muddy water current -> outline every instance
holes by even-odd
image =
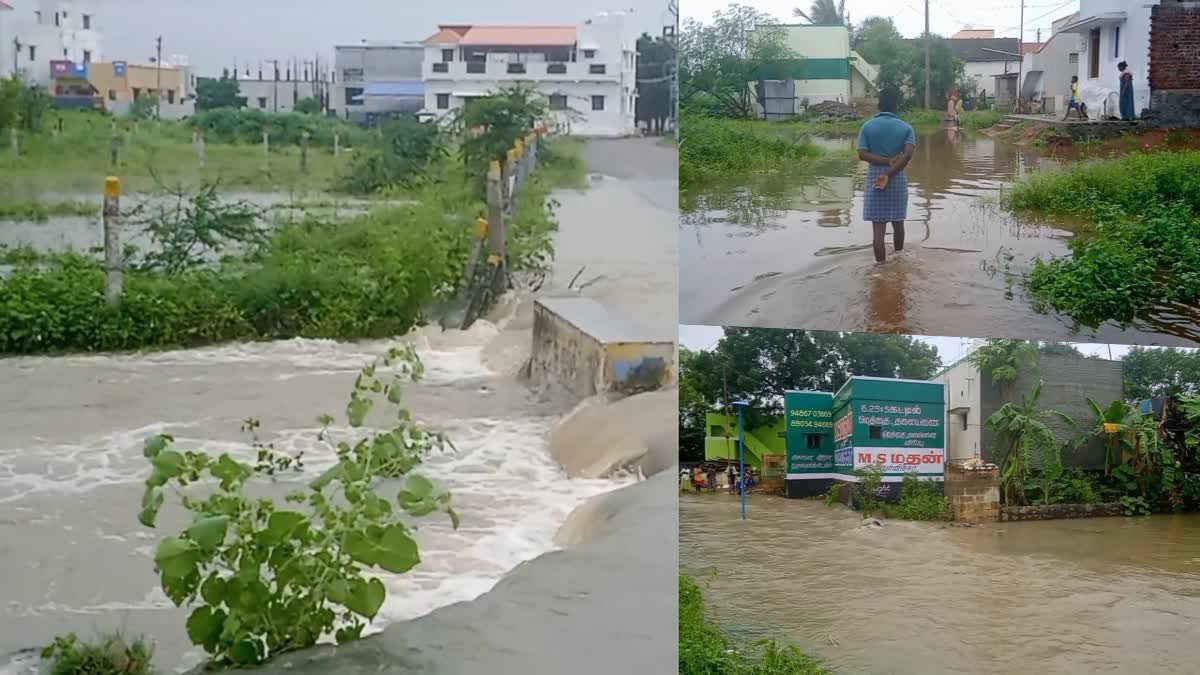
[[[919,134],[917,154],[908,169],[909,204],[904,251],[892,252],[892,233],[888,225],[889,262],[877,267],[871,249],[872,225],[862,221],[865,167],[853,153],[853,137],[839,134],[816,139],[827,151],[812,173],[798,176],[776,173],[733,177],[681,194],[680,257],[680,310],[683,323],[885,332],[1187,345],[1200,341],[1200,310],[1165,307],[1124,328],[1111,323],[1092,329],[1076,326],[1068,317],[1036,312],[1020,281],[1036,257],[1064,256],[1077,224],[1009,213],[999,206],[1002,192],[1024,173],[1058,167],[1062,161],[973,132],[940,129]]]
[[[1023,673],[1195,673],[1200,647],[1200,514],[995,524],[968,528],[890,520],[881,528],[860,528],[861,516],[841,506],[827,508],[821,501],[760,497],[749,500],[748,521],[742,522],[736,496],[687,494],[680,500],[680,562],[683,570],[708,583],[707,599],[711,615],[738,639],[772,638],[792,643],[826,661],[835,672],[868,675],[946,675]]]
[[[139,450],[145,436],[166,431],[177,437],[179,445],[253,458],[239,425],[248,416],[260,419],[267,439],[283,452],[305,451],[308,477],[334,462],[333,453],[317,440],[317,415],[342,411],[357,369],[388,348],[386,343],[354,344],[298,340],[141,355],[3,359],[0,367],[0,580],[0,655],[46,643],[57,633],[122,629],[128,634],[150,634],[157,642],[156,664],[178,668],[201,660],[183,633],[185,610],[176,609],[159,590],[152,561],[156,540],[181,525],[184,514],[166,512],[156,531],[140,527],[136,520],[141,488],[149,469]],[[629,483],[634,479],[571,480],[546,452],[546,436],[571,402],[540,397],[520,381],[500,375],[482,364],[482,343],[491,337],[485,324],[469,333],[416,336],[428,373],[424,383],[408,388],[405,404],[420,421],[447,432],[458,449],[429,458],[420,471],[451,489],[463,521],[456,532],[443,517],[421,520],[418,538],[424,563],[408,575],[383,577],[390,590],[379,624],[416,617],[441,606],[478,597],[516,565],[555,548],[554,536],[567,515],[586,499]]]

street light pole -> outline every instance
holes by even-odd
[[[741,506],[741,516],[742,520],[746,520],[746,502],[747,484],[745,471],[744,452],[744,429],[743,422],[744,418],[743,411],[749,402],[742,400],[732,402],[738,411],[739,447],[739,475],[741,483],[740,489],[742,505]]]
[[[930,29],[930,19],[929,0],[925,0],[925,80],[924,107],[928,110],[931,106],[931,49],[932,39]]]

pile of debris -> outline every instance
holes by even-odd
[[[850,105],[836,101],[824,101],[810,106],[806,110],[807,116],[815,120],[825,121],[836,120],[856,120],[860,117],[857,111]]]

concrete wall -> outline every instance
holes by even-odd
[[[319,83],[305,82],[243,79],[238,81],[239,87],[239,95],[247,99],[246,104],[248,108],[281,113],[293,111],[295,104],[307,98],[317,97]]]
[[[968,460],[983,454],[981,439],[983,419],[981,417],[981,379],[978,369],[967,360],[963,360],[942,373],[936,380],[941,381],[945,386],[947,401],[946,431],[947,461]],[[950,413],[955,410],[967,409],[965,413],[960,412]]]
[[[804,58],[848,58],[850,54],[850,38],[849,29],[844,26],[787,25],[780,28],[786,33],[785,44],[798,56]]]
[[[1059,33],[1051,36],[1040,52],[1026,54],[1024,62],[1024,73],[1038,71],[1042,72],[1043,92],[1044,99],[1056,99],[1063,96],[1069,98],[1071,77],[1078,74],[1078,63],[1071,63],[1071,54],[1081,57],[1081,47],[1079,35],[1072,33]],[[1061,106],[1054,109],[1061,110]]]
[[[1123,398],[1123,373],[1120,361],[1053,355],[1040,355],[1037,368],[1028,368],[1023,370],[1016,384],[1016,397],[1028,395],[1039,378],[1044,381],[1039,406],[1042,410],[1056,410],[1070,416],[1082,427],[1090,427],[1095,418],[1087,403],[1087,398],[1094,398],[1103,408],[1112,401]],[[1103,447],[1096,441],[1069,455],[1063,456],[1065,466],[1098,469],[1103,467]],[[993,383],[989,373],[983,373],[981,413],[984,421],[1003,405],[1003,390]],[[998,458],[993,456],[994,433],[984,428],[982,434],[983,459],[998,463]],[[1054,418],[1045,421],[1059,440],[1065,442],[1071,438],[1069,427]]]
[[[580,398],[609,393],[630,394],[662,388],[675,382],[675,344],[649,335],[644,328],[614,314],[595,301],[587,298],[540,298],[535,304],[530,376],[534,384],[562,387]]]
[[[1100,504],[1062,504],[1019,506],[1003,506],[1000,510],[1000,521],[1022,521],[1085,518],[1098,517],[1115,517],[1124,515],[1124,506],[1119,502]]]
[[[989,98],[995,98],[995,83],[994,76],[1017,72],[1019,61],[1015,59],[1010,61],[965,62],[964,67],[965,76],[972,78],[977,83],[977,91],[986,91]]]
[[[1200,90],[1190,91],[1175,91],[1166,90],[1154,92],[1152,98],[1152,124],[1172,128],[1200,128]]]
[[[944,485],[944,493],[949,500],[955,521],[973,523],[998,522],[1001,517],[999,468],[994,466],[984,468],[970,469],[958,464],[947,464]]]

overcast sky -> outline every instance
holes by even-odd
[[[994,28],[998,37],[1018,37],[1020,22],[1020,0],[930,0],[930,26],[933,33],[948,36],[968,25],[978,28]],[[892,16],[901,33],[907,37],[917,37],[924,31],[924,0],[846,0],[846,9],[854,23],[870,16]],[[1028,0],[1025,11],[1026,27],[1025,40],[1033,42],[1037,37],[1037,29],[1041,27],[1044,37],[1048,36],[1052,21],[1079,10],[1078,0],[1067,2],[1051,0]],[[798,6],[808,13],[812,0],[746,0],[740,3],[772,15],[781,22],[798,23],[803,21],[792,16],[792,10]],[[715,10],[723,9],[731,3],[726,0],[683,0],[682,7],[683,17],[708,21]]]
[[[310,59],[318,53],[331,58],[334,44],[355,43],[362,41],[403,41],[424,39],[436,31],[438,23],[576,23],[600,11],[634,9],[641,31],[661,34],[662,26],[673,23],[666,0],[523,0],[519,3],[478,0],[208,0],[201,2],[178,0],[93,0],[97,6],[98,23],[103,33],[103,51],[106,58],[145,63],[155,54],[155,38],[163,35],[165,55],[185,55],[201,74],[216,74],[224,67],[270,59]]]
[[[687,325],[680,325],[679,330],[679,343],[692,350],[711,350],[723,335],[722,327]],[[919,336],[918,340],[937,347],[943,365],[948,365],[967,355],[972,347],[972,340],[967,338],[951,337]],[[1071,343],[1086,355],[1094,354],[1107,359],[1111,353],[1112,359],[1119,359],[1130,351],[1127,345],[1113,345],[1090,343]]]

